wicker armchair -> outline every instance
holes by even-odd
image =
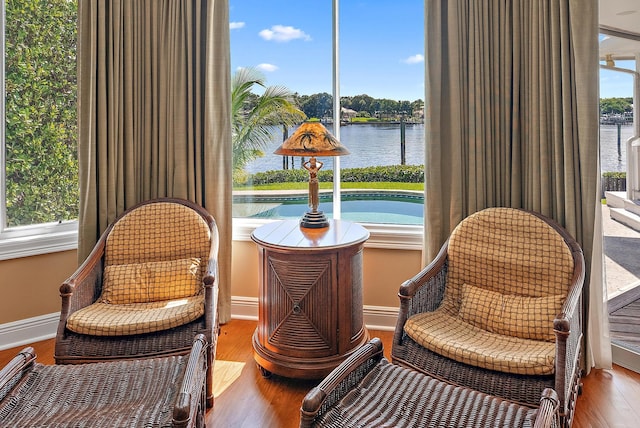
[[[562,425],[571,426],[576,399],[581,389],[580,355],[582,338],[581,299],[585,268],[582,251],[574,239],[558,224],[540,214],[512,208],[489,208],[469,216],[457,226],[434,260],[418,274],[400,286],[400,309],[392,347],[392,361],[449,382],[526,405],[536,405],[544,388],[552,388],[558,393]]]
[[[60,287],[62,306],[55,346],[55,360],[57,364],[71,364],[189,354],[194,336],[202,333],[208,341],[206,395],[208,407],[213,405],[212,375],[218,331],[217,302],[218,294],[217,273],[218,234],[215,219],[201,207],[188,201],[169,198],[163,198],[143,202],[122,213],[104,232],[86,260]]]

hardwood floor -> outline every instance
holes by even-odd
[[[214,387],[216,399],[214,408],[207,412],[207,427],[212,428],[284,428],[297,427],[299,423],[299,406],[304,396],[318,382],[287,379],[275,376],[269,379],[263,378],[253,360],[251,338],[257,322],[233,320],[221,328],[214,371],[216,382]],[[583,378],[583,393],[578,400],[574,428],[636,427],[640,418],[640,375],[615,365],[613,370],[592,370],[590,374]],[[53,339],[32,344],[38,356],[38,362],[45,364],[53,364]],[[387,358],[391,348],[392,332],[371,330],[369,335],[380,337],[383,341]],[[5,365],[22,347],[0,351],[0,367]]]

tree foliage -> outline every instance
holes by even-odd
[[[76,78],[77,2],[68,0],[7,0],[6,5],[5,100],[6,203],[8,226],[24,225],[75,219],[78,214],[78,184],[76,88]]]
[[[633,109],[633,97],[626,97],[624,98],[604,98],[600,99],[600,110],[601,114],[622,114],[626,112],[631,112]]]
[[[424,165],[393,165],[391,166],[378,166],[355,168],[342,168],[340,174],[342,182],[389,182],[412,183],[420,183],[424,182]],[[303,169],[292,169],[288,170],[275,170],[256,173],[251,176],[250,182],[254,185],[293,182],[305,182],[309,180],[309,175],[307,171]],[[318,180],[321,182],[333,182],[333,171],[332,169],[318,171]]]
[[[424,104],[422,100],[406,101],[399,101],[388,99],[377,99],[365,94],[353,96],[344,96],[340,98],[340,104],[342,108],[350,109],[356,111],[360,117],[375,117],[383,119],[386,117],[396,117],[402,114],[410,116],[421,110]],[[308,117],[319,118],[329,117],[333,116],[333,96],[325,92],[311,95],[296,95],[296,101],[300,108]]]
[[[239,181],[245,165],[250,161],[263,155],[263,149],[272,141],[272,132],[278,128],[274,125],[291,126],[301,122],[305,119],[304,113],[298,109],[293,101],[293,93],[283,86],[266,86],[264,78],[260,72],[251,68],[244,68],[237,71],[232,78],[232,131],[233,153],[233,170],[235,179]],[[251,92],[255,85],[264,89],[262,95],[257,96]]]

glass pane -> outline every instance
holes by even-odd
[[[632,328],[640,321],[640,268],[637,261],[640,256],[640,216],[640,205],[637,198],[637,188],[633,182],[638,173],[640,156],[638,150],[638,118],[634,116],[638,109],[637,99],[638,93],[634,93],[634,77],[638,69],[635,58],[640,49],[638,40],[600,35],[600,153],[602,180],[602,196],[606,202],[603,206],[603,231],[605,258],[605,278],[607,289],[610,335],[615,362],[629,368],[638,367],[637,356],[640,351],[640,335],[637,328]],[[631,350],[628,356],[636,355],[625,361],[617,361],[624,353],[619,352],[624,349]]]
[[[358,2],[344,1],[340,3],[340,47],[341,141],[351,150],[351,155],[341,158],[342,178],[342,217],[362,222],[423,225],[424,154],[424,1],[402,0],[397,2]]]
[[[231,0],[230,5],[231,50],[232,76],[236,81],[235,87],[239,87],[238,80],[247,81],[247,75],[261,79],[261,83],[249,86],[250,96],[240,91],[233,91],[234,153],[234,217],[281,218],[287,217],[300,218],[307,210],[307,171],[302,168],[303,158],[277,155],[272,153],[295,129],[305,118],[299,107],[313,104],[314,109],[309,118],[322,119],[332,115],[331,95],[332,85],[331,2],[314,2],[312,6],[292,0],[279,0],[266,2],[258,0]],[[274,101],[273,95],[288,94],[287,100],[298,112],[298,116],[289,117],[289,126],[284,125],[287,117],[286,108]],[[284,197],[303,201],[300,205],[283,210]]]
[[[76,50],[77,2],[67,0],[13,0],[5,2],[5,112],[6,116],[5,127],[6,226],[10,227],[76,219],[78,215],[78,194],[76,87]]]
[[[400,4],[348,2],[340,2],[340,48],[341,142],[352,153],[340,158],[342,190],[341,218],[362,222],[422,224],[424,136],[423,111],[424,76],[423,65],[423,1],[407,0]],[[313,13],[294,0],[273,2],[231,1],[231,40],[232,72],[237,73],[239,67],[253,66],[262,69],[268,85],[284,85],[295,93],[294,101],[308,119],[322,121],[328,130],[334,134],[332,83],[332,2],[314,2]],[[242,169],[236,169],[234,192],[234,217],[279,218],[300,218],[307,209],[307,173],[302,167],[305,158],[276,156],[271,153],[297,128],[273,125],[269,142],[260,149],[265,154],[242,164]],[[322,157],[323,166],[318,175],[321,193],[319,210],[332,217],[334,158]]]

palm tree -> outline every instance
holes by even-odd
[[[232,79],[232,121],[233,167],[234,177],[240,177],[243,173],[244,166],[250,161],[264,155],[263,149],[272,141],[274,131],[285,126],[292,126],[304,120],[306,116],[293,102],[293,92],[283,86],[266,86],[264,76],[257,70],[253,68],[241,68],[234,75]],[[258,96],[251,92],[255,84],[264,89],[263,94]]]

